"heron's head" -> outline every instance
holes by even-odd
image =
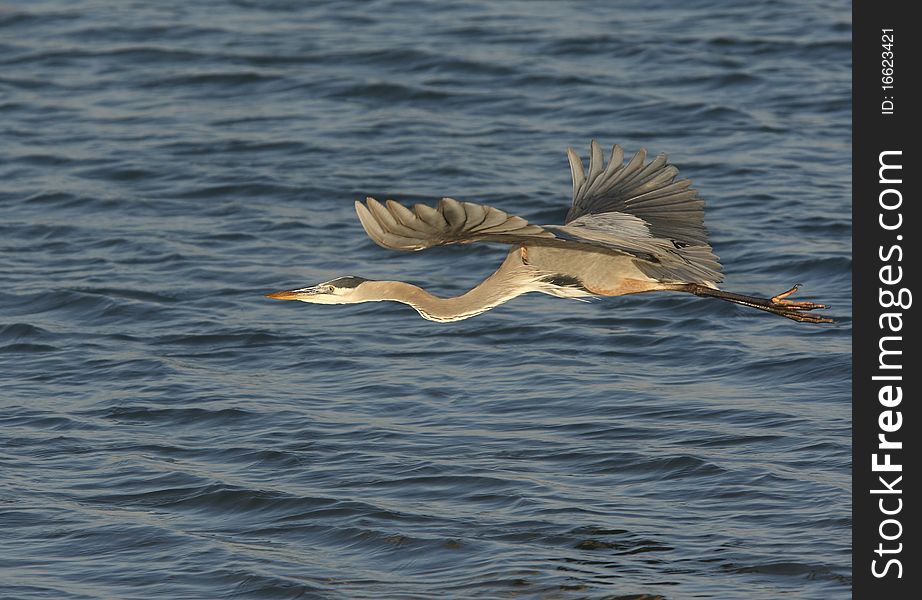
[[[347,304],[363,302],[367,300],[361,292],[361,285],[369,280],[354,276],[344,276],[309,287],[275,292],[267,295],[268,298],[283,300],[298,300],[304,302],[322,304]]]

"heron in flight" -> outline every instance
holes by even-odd
[[[324,304],[348,304],[377,301],[395,301],[409,305],[428,321],[449,322],[473,317],[528,292],[539,292],[563,298],[607,297],[658,291],[682,292],[733,302],[802,322],[829,322],[833,320],[808,311],[826,308],[823,304],[787,299],[798,289],[798,285],[767,299],[718,290],[722,268],[707,239],[703,221],[704,203],[688,179],[677,179],[678,171],[663,153],[646,163],[646,151],[641,149],[625,164],[623,148],[615,144],[606,164],[601,146],[592,140],[588,170],[572,147],[567,150],[572,177],[572,203],[563,225],[536,225],[491,206],[443,198],[436,207],[416,203],[411,209],[391,199],[382,203],[370,197],[354,206],[367,235],[380,246],[393,250],[417,251],[441,245],[494,242],[513,246],[499,269],[471,290],[457,297],[439,298],[414,285],[398,281],[376,281],[354,276],[341,277],[312,286],[270,293],[269,298]]]

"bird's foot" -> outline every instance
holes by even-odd
[[[795,301],[787,300],[786,298],[796,292],[799,288],[801,284],[797,284],[788,290],[770,298],[769,302],[774,306],[783,310],[804,311],[829,308],[827,305],[806,301]]]
[[[777,309],[772,311],[776,314],[800,322],[823,323],[832,323],[835,321],[831,318],[816,314],[795,310]]]
[[[829,307],[827,305],[806,301],[797,301],[787,300],[787,297],[796,292],[799,288],[801,284],[797,284],[790,289],[775,296],[769,299],[769,303],[772,311],[781,316],[800,322],[828,323],[834,321],[830,318],[806,312],[816,309],[824,309]]]

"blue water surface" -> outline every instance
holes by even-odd
[[[849,2],[526,2],[379,0],[370,2],[5,0],[0,15],[0,598],[208,598],[848,598],[850,585],[850,6]],[[708,201],[706,221],[726,271],[725,289],[766,296],[804,282],[800,297],[830,303],[833,325],[803,324],[718,301],[680,294],[652,294],[582,303],[531,294],[473,319],[436,325],[399,303],[323,306],[267,300],[263,294],[347,275],[410,281],[441,295],[463,294],[501,263],[504,247],[470,245],[399,254],[374,245],[355,218],[353,202],[366,196],[432,203],[443,196],[490,204],[538,223],[560,223],[569,202],[568,144],[586,153],[590,139],[668,155]]]

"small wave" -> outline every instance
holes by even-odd
[[[48,10],[31,12],[23,10],[14,9],[9,5],[2,5],[0,8],[0,27],[27,26],[35,24],[39,24],[46,25],[55,21],[70,21],[74,16],[73,12]]]
[[[9,341],[35,340],[50,337],[51,333],[47,330],[27,323],[12,323],[5,325],[0,325],[0,340]]]
[[[824,565],[812,565],[804,563],[790,562],[769,562],[763,564],[743,566],[730,564],[723,567],[728,572],[747,574],[759,574],[794,577],[802,577],[810,579],[833,580],[843,583],[850,583],[851,578],[836,571]]]
[[[0,352],[7,353],[45,353],[58,351],[60,348],[53,346],[44,344],[24,343],[15,343],[0,347]]]
[[[88,179],[95,179],[109,181],[122,181],[129,182],[133,181],[157,178],[160,174],[156,172],[136,165],[124,164],[110,164],[103,167],[97,167],[75,171],[75,175]]]
[[[305,580],[305,575],[283,577],[278,575],[269,575],[263,572],[253,571],[241,571],[237,569],[223,569],[218,572],[218,577],[233,587],[232,598],[300,598],[307,599],[328,597],[329,590],[322,580],[314,583]]]
[[[162,408],[136,406],[112,407],[96,415],[101,417],[121,422],[147,423],[200,424],[229,424],[255,418],[255,415],[248,411],[237,408],[209,409],[201,408]]]
[[[457,100],[457,94],[439,91],[434,89],[382,81],[381,82],[347,86],[334,89],[329,92],[328,96],[334,98],[369,99],[397,102],[416,102]]]
[[[200,185],[190,188],[178,190],[179,197],[189,199],[204,199],[224,197],[238,198],[243,197],[283,197],[296,195],[301,191],[295,188],[278,184],[251,182],[239,184],[222,184]],[[219,210],[226,211],[228,207],[212,207],[211,211]]]
[[[174,88],[208,86],[223,88],[236,88],[258,84],[264,84],[268,82],[275,82],[279,80],[279,76],[256,71],[238,71],[234,72],[207,72],[195,73],[148,79],[141,86],[149,88]]]
[[[244,347],[249,348],[282,344],[289,341],[285,336],[259,331],[238,331],[212,334],[196,334],[168,335],[156,339],[154,343],[162,345],[190,346],[199,347]]]
[[[86,288],[76,288],[76,291],[85,294],[97,295],[110,298],[122,298],[132,300],[162,304],[170,304],[180,301],[177,297],[151,291],[126,288],[114,288],[104,287],[96,288],[88,287]]]

